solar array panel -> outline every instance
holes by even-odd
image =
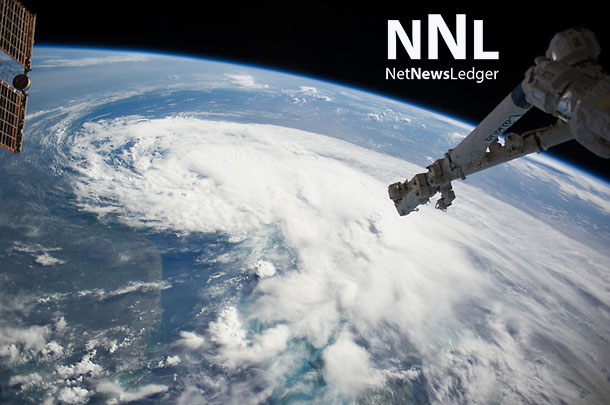
[[[21,65],[23,66],[26,71],[30,71],[30,65],[33,43],[34,34],[35,16],[31,13],[17,0],[0,0],[0,47],[4,52]]]
[[[26,75],[31,69],[31,60],[34,37],[35,15],[31,13],[17,0],[0,0],[0,50],[24,68],[24,73],[16,75],[13,80],[13,87],[4,81],[4,75],[0,81],[0,146],[15,153],[20,153],[21,149],[27,99],[25,91],[29,86],[29,80]]]
[[[0,146],[13,152],[19,153],[21,149],[23,127],[24,123],[26,102],[26,95],[15,90],[7,84],[0,80]]]

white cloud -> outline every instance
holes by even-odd
[[[266,261],[262,260],[258,260],[255,266],[255,274],[260,278],[264,278],[273,276],[276,272],[276,269],[273,263]]]
[[[44,266],[49,266],[58,265],[66,263],[65,261],[54,257],[49,255],[49,254],[45,252],[35,257],[35,262],[36,262]]]
[[[0,359],[12,363],[19,363],[27,361],[31,356],[40,353],[45,349],[47,337],[50,331],[48,326],[35,326],[24,328],[6,326],[0,328]]]
[[[353,337],[347,332],[343,331],[335,342],[323,351],[324,369],[323,371],[325,380],[335,389],[339,391],[342,397],[351,400],[356,400],[361,392],[371,388],[378,388],[382,386],[384,381],[383,373],[373,367],[369,353],[362,347],[354,343]]]
[[[269,252],[270,241],[282,240],[288,257],[273,261],[275,275],[260,279],[244,313],[230,304],[208,326],[205,337],[183,331],[178,343],[189,349],[206,348],[202,355],[224,367],[228,375],[248,369],[252,378],[221,392],[229,398],[241,398],[241,393],[257,391],[263,401],[291,375],[291,364],[307,361],[305,349],[286,350],[294,340],[324,351],[326,387],[321,395],[330,402],[346,397],[350,388],[367,378],[372,389],[389,377],[433,381],[427,387],[431,402],[450,402],[458,390],[461,402],[494,402],[499,394],[507,402],[575,401],[581,393],[568,381],[572,365],[548,352],[549,341],[564,342],[588,370],[599,370],[590,360],[605,350],[593,336],[610,336],[610,326],[597,320],[605,319],[610,281],[605,277],[609,255],[563,235],[544,223],[462,182],[453,185],[461,201],[445,214],[426,206],[419,213],[401,219],[387,196],[387,185],[422,170],[414,165],[328,137],[278,126],[204,121],[187,117],[147,120],[128,118],[86,124],[83,133],[71,140],[72,165],[79,175],[72,179],[79,205],[87,211],[115,218],[131,226],[183,233],[198,232],[221,234],[252,254],[245,259],[249,266]],[[387,345],[399,359],[420,358],[422,365],[402,371],[396,365],[385,367],[371,352]],[[600,371],[591,371],[592,381],[605,378]],[[343,357],[349,357],[342,376],[339,365]],[[253,331],[247,329],[250,323],[265,326]],[[532,360],[532,350],[543,364]]]
[[[159,368],[172,367],[177,365],[181,363],[181,358],[178,356],[167,356],[166,359],[162,360],[157,363],[157,367]]]
[[[129,281],[126,286],[121,287],[108,293],[107,296],[116,296],[131,293],[137,291],[145,292],[163,290],[171,288],[171,284],[165,280],[160,281],[151,282],[135,281]]]
[[[99,336],[87,342],[85,346],[86,350],[92,353],[96,347],[100,347],[106,350],[112,354],[117,350],[119,346],[116,339],[112,339],[105,336]]]
[[[65,387],[60,391],[58,399],[62,402],[68,404],[84,404],[88,402],[89,397],[89,393],[86,389],[79,387]]]
[[[97,376],[102,372],[103,368],[99,365],[91,361],[91,358],[94,356],[95,352],[94,350],[93,353],[88,353],[84,355],[80,361],[76,363],[69,366],[61,365],[57,367],[56,372],[61,378],[77,378],[82,375]]]
[[[379,122],[392,122],[396,123],[403,122],[409,124],[411,123],[411,118],[408,117],[399,112],[394,111],[390,109],[384,109],[377,112],[367,113],[365,116],[371,120]]]
[[[43,381],[41,376],[35,372],[30,374],[24,375],[14,375],[9,378],[8,386],[12,386],[19,385],[26,389],[35,385],[39,384]]]
[[[232,348],[245,347],[246,332],[242,327],[236,308],[232,307],[228,307],[221,311],[217,320],[217,321],[211,323],[209,328],[212,342],[225,347]]]
[[[148,282],[142,281],[135,281],[131,280],[125,285],[110,291],[98,288],[89,290],[82,290],[77,292],[77,297],[94,296],[100,300],[102,300],[110,297],[114,297],[135,292],[150,292],[159,291],[171,288],[173,286],[166,280]]]
[[[169,367],[174,366],[180,364],[181,360],[179,356],[168,356],[166,359],[165,364]]]
[[[328,102],[332,101],[332,98],[324,94],[320,93],[317,88],[310,86],[302,86],[297,90],[292,89],[290,90],[282,90],[282,92],[288,95],[293,103],[300,104],[304,104],[308,102],[315,101],[324,101]]]
[[[55,323],[55,329],[59,332],[61,332],[65,330],[67,326],[67,323],[64,317],[62,315]]]
[[[462,141],[468,134],[469,133],[465,131],[463,132],[448,132],[446,136],[450,142],[453,142],[458,143]]]
[[[64,351],[63,346],[54,340],[45,345],[44,349],[41,351],[44,356],[49,356],[53,357],[57,356],[62,355]]]
[[[43,246],[39,244],[27,244],[19,242],[14,242],[11,250],[16,251],[33,254],[31,255],[34,256],[35,263],[36,262],[43,266],[49,266],[60,265],[66,263],[66,261],[56,258],[50,255],[49,252],[57,251],[61,251],[61,248],[48,248]]]
[[[217,360],[226,367],[236,369],[253,364],[270,362],[286,349],[290,334],[289,327],[281,324],[267,329],[260,334],[255,335],[252,339],[247,338],[247,334],[242,324],[237,311],[235,307],[227,307],[220,312],[217,320],[210,323],[209,330],[210,340],[218,346],[220,356]]]
[[[255,89],[267,88],[269,85],[256,83],[256,82],[253,76],[248,74],[228,74],[228,73],[224,76],[232,83],[242,88]]]
[[[191,350],[195,350],[199,349],[203,347],[205,343],[205,339],[201,336],[193,332],[187,331],[180,331],[181,340],[180,338],[177,343]]]
[[[317,88],[310,86],[301,86],[298,92],[305,96],[313,97],[315,99],[326,101],[331,101],[333,100],[329,97],[320,93]]]
[[[122,388],[119,383],[112,381],[102,381],[97,385],[96,390],[101,393],[112,395],[113,399],[108,403],[126,403],[143,400],[144,399],[151,396],[166,392],[169,388],[165,385],[157,384],[150,384],[141,386],[134,390],[127,391]]]

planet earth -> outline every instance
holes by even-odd
[[[446,213],[430,205],[401,218],[387,194],[387,185],[410,178],[463,139],[474,126],[430,110],[337,84],[261,68],[181,56],[124,51],[36,46],[22,154],[1,153],[0,168],[0,399],[3,404],[117,404],[422,404],[609,403],[610,391],[610,183],[542,152],[454,182],[457,198]]]

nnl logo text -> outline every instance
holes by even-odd
[[[456,22],[455,37],[448,27],[443,18],[440,14],[430,14],[428,17],[428,59],[438,59],[438,35],[439,33],[453,56],[454,59],[466,59],[467,48],[466,33],[466,14],[456,14]],[[412,20],[412,28],[411,39],[406,33],[399,20],[388,20],[388,59],[395,60],[397,51],[397,43],[396,39],[398,38],[411,59],[421,59],[421,20]],[[473,33],[474,59],[482,60],[499,59],[499,51],[487,51],[483,50],[483,20],[473,20]]]

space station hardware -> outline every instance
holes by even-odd
[[[427,172],[417,174],[410,180],[391,184],[388,190],[398,212],[402,216],[418,210],[418,206],[426,203],[438,192],[440,196],[436,203],[436,208],[445,211],[452,203],[455,198],[451,182],[459,178],[463,180],[468,175],[534,152],[538,152],[567,141],[574,139],[599,157],[610,158],[610,77],[604,73],[596,60],[600,52],[600,47],[594,34],[586,29],[569,29],[554,36],[545,55],[536,58],[535,65],[528,69],[522,82],[456,147],[447,151],[444,156],[427,167]],[[554,125],[529,131],[519,134],[505,132],[533,106],[558,118]],[[498,141],[498,136],[505,134],[503,144]]]
[[[17,0],[0,0],[0,48],[11,60],[1,63],[17,63],[23,69],[23,73],[17,74],[10,83],[5,82],[4,77],[0,79],[0,146],[17,154],[21,151],[22,139],[25,121],[25,113],[27,101],[26,91],[30,88],[30,80],[27,75],[31,69],[31,61],[34,38],[34,32],[36,16],[30,12]]]

